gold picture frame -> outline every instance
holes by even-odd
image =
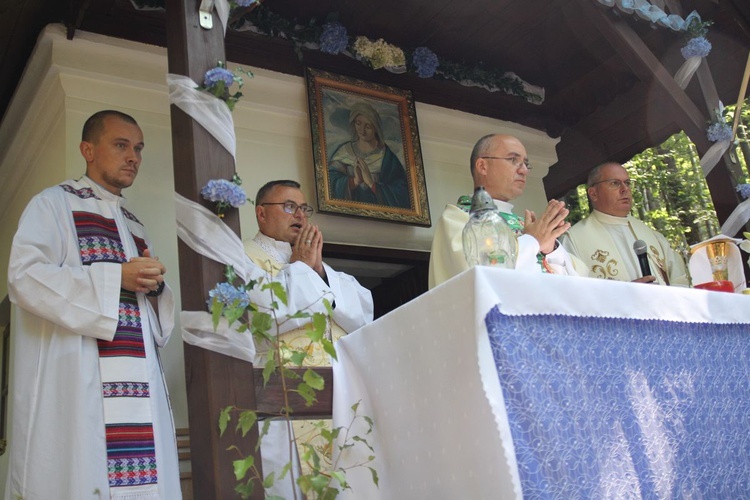
[[[431,223],[414,102],[412,92],[307,67],[306,72],[318,208],[321,212],[429,227]]]

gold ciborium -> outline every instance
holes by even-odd
[[[728,259],[730,247],[728,246],[734,243],[728,240],[718,240],[706,243],[706,250],[712,272],[713,278],[716,281],[728,280]]]

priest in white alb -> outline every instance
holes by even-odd
[[[76,180],[67,180],[36,195],[24,210],[12,244],[8,272],[9,294],[13,307],[12,425],[9,438],[10,462],[5,498],[32,500],[65,499],[119,499],[168,500],[181,498],[176,440],[170,405],[158,351],[166,343],[174,324],[174,299],[164,280],[165,266],[154,256],[141,222],[127,207],[121,192],[135,181],[141,162],[144,139],[135,119],[117,111],[102,111],[91,116],[84,125],[80,151],[86,162],[86,175]]]

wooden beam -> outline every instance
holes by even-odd
[[[218,420],[221,409],[228,406],[250,409],[255,407],[253,364],[184,344],[194,497],[204,499],[227,499],[236,497],[232,461],[240,457],[226,450],[233,445],[248,453],[254,450],[258,437],[257,426],[250,433],[249,438],[242,438],[234,431],[227,431],[223,437],[219,436]],[[235,171],[233,157],[206,130],[173,104],[171,112],[175,190],[186,198],[208,206],[199,193],[202,186],[212,179],[219,178],[230,179]],[[199,0],[167,0],[168,65],[171,73],[188,76],[197,82],[202,81],[205,71],[216,66],[218,60],[224,60],[224,40],[220,21],[214,15],[214,28],[206,31],[200,27],[198,17]],[[206,310],[206,299],[209,290],[222,280],[223,266],[195,253],[183,243],[178,242],[180,269],[182,308],[189,311]],[[237,211],[229,211],[223,221],[239,235],[239,216]],[[256,487],[255,498],[262,499],[264,495],[263,489]],[[261,466],[259,459],[255,465]]]
[[[666,100],[674,106],[674,120],[691,139],[701,153],[705,152],[711,145],[706,136],[705,131],[707,116],[701,113],[695,104],[677,84],[672,76],[634,30],[621,18],[614,19],[605,8],[598,7],[590,0],[578,0],[582,12],[589,17],[593,26],[605,37],[634,73],[641,81],[655,85],[661,92]]]

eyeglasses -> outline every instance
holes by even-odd
[[[620,190],[623,186],[627,188],[632,190],[634,183],[631,179],[624,180],[624,181],[617,179],[608,179],[593,183],[588,187],[591,187],[604,183],[609,189],[614,190]]]
[[[306,218],[310,218],[314,214],[314,209],[310,206],[306,204],[299,205],[292,201],[284,201],[286,202],[261,203],[261,206],[270,205],[282,205],[285,213],[290,214],[295,214],[299,208],[302,212]]]
[[[528,159],[523,159],[521,156],[515,155],[507,157],[483,156],[479,158],[486,159],[493,159],[504,160],[509,161],[515,168],[519,168],[524,165],[528,170],[533,170]]]

